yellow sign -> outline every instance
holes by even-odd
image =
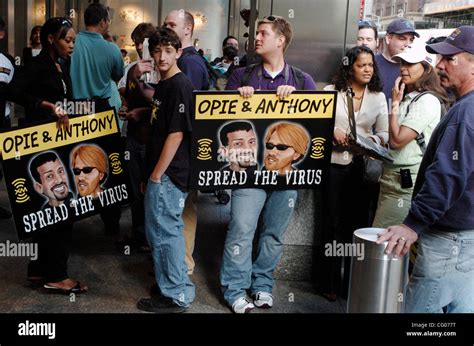
[[[4,160],[12,159],[42,151],[53,149],[59,147],[109,135],[119,132],[114,111],[108,111],[88,116],[84,116],[70,119],[68,128],[64,130],[61,128],[58,129],[55,122],[17,130],[4,133],[0,133],[0,150]]]
[[[220,120],[243,119],[273,119],[277,118],[292,119],[332,119],[334,111],[336,92],[305,93],[295,93],[283,99],[278,98],[275,93],[257,93],[249,98],[243,98],[237,93],[232,93],[208,94],[202,93],[196,94],[196,120]]]

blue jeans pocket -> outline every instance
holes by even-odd
[[[456,265],[456,269],[462,272],[468,272],[474,270],[474,239],[469,239],[467,240],[462,240],[461,242],[461,246],[457,264]]]

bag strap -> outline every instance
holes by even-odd
[[[441,108],[441,114],[440,118],[442,118],[446,113],[446,107],[443,101],[435,92],[429,91],[425,91],[417,95],[412,99],[407,107],[407,112],[406,110],[405,116],[409,113],[411,105],[416,102],[423,96],[427,94],[430,94],[434,96],[439,100]],[[424,133],[420,133],[415,139],[423,155],[425,154],[427,147],[425,139]]]

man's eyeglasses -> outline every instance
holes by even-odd
[[[81,169],[77,168],[73,168],[73,172],[75,176],[78,176],[82,173],[80,172],[84,172],[84,174],[89,174],[97,167],[85,167]]]
[[[274,148],[275,148],[279,151],[284,151],[291,147],[291,146],[283,144],[276,144],[276,145],[270,142],[267,142],[265,145],[266,149],[271,150]]]

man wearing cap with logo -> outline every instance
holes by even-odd
[[[428,45],[426,49],[431,53],[441,54],[441,58],[437,65],[442,75],[441,82],[443,86],[453,86],[458,99],[441,121],[433,133],[422,162],[414,190],[412,203],[408,215],[401,225],[389,227],[379,235],[378,243],[388,241],[385,253],[403,257],[413,243],[418,239],[419,247],[414,270],[410,280],[406,298],[406,312],[442,312],[443,308],[449,313],[474,313],[474,156],[471,151],[474,146],[474,26],[462,26],[454,31],[445,41]]]
[[[395,81],[400,75],[400,64],[392,59],[392,57],[403,52],[407,47],[411,45],[416,37],[420,37],[418,33],[416,33],[415,28],[412,23],[405,19],[395,19],[388,25],[385,38],[384,39],[384,48],[382,53],[375,56],[375,60],[379,69],[379,74],[383,84],[383,91],[386,97],[387,101],[391,98],[391,90]]]

